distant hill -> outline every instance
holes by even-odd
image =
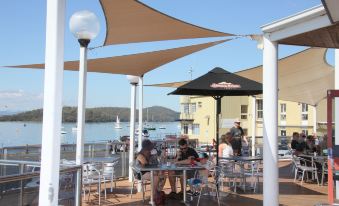
[[[116,121],[116,116],[118,115],[121,122],[126,122],[130,120],[130,109],[121,107],[99,107],[97,108],[90,108],[86,109],[86,122],[112,122]],[[154,107],[144,108],[143,111],[143,120],[146,121],[148,112],[148,121],[163,122],[167,122],[174,121],[179,119],[179,113],[167,108],[159,106],[152,106]],[[42,121],[43,111],[42,109],[32,110],[33,111],[22,112],[17,114],[0,116],[0,121]],[[76,122],[77,116],[77,107],[64,107],[63,110],[63,117],[62,115],[63,122]],[[138,121],[138,110],[137,112],[136,118]]]

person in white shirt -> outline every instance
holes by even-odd
[[[232,135],[230,132],[227,132],[227,133],[221,136],[221,144],[219,145],[218,156],[221,157],[229,157],[233,156],[233,150],[231,145]]]

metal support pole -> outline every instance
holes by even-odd
[[[264,128],[263,137],[264,141],[263,144],[264,152],[263,161],[264,167],[263,176],[264,180],[270,180],[263,182],[263,206],[279,206],[279,190],[278,167],[278,124],[278,62],[278,47],[276,42],[270,41],[268,37],[264,34],[263,69],[263,114]]]
[[[60,142],[62,115],[62,102],[63,80],[64,56],[64,39],[65,17],[65,0],[47,0],[46,35],[45,63],[44,94],[43,120],[42,133],[41,165],[39,196],[39,205],[48,206],[54,206],[58,205],[60,158]]]
[[[139,113],[138,128],[139,132],[138,137],[138,153],[141,150],[142,140],[143,121],[143,77],[141,77],[143,76],[139,77]]]
[[[254,96],[252,96],[252,123],[251,121],[252,125],[252,139],[251,146],[252,144],[251,149],[251,155],[253,156],[257,155],[255,153],[256,135],[256,97]]]
[[[134,159],[134,149],[135,137],[135,115],[136,97],[136,84],[131,84],[131,106],[130,125],[130,140],[129,159],[129,180],[131,183],[133,173],[130,164],[132,164]]]

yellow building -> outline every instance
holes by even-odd
[[[216,119],[216,108],[215,101],[212,97],[190,96],[183,96],[180,98],[181,112],[180,116],[181,124],[181,134],[190,136],[188,138],[197,138],[201,144],[211,144],[216,135],[215,123]],[[291,136],[293,132],[305,133],[307,135],[313,133],[314,121],[314,107],[306,104],[279,100],[278,117],[279,130],[278,132],[279,136]],[[253,117],[252,113],[253,97],[244,96],[240,97],[223,97],[221,107],[220,130],[221,134],[227,132],[233,125],[234,119],[239,119],[246,135],[251,136],[253,130],[252,125],[252,121]],[[262,122],[263,112],[263,108],[262,99],[258,98],[256,101],[256,128],[255,126],[256,136],[263,137],[263,126]],[[324,99],[317,107],[316,117],[317,121],[317,130],[318,134],[324,132],[324,127],[322,123],[326,122],[326,102]]]

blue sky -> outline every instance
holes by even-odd
[[[320,0],[262,0],[258,1],[240,0],[233,1],[225,0],[142,0],[142,2],[166,14],[190,23],[207,28],[224,32],[242,35],[249,34],[261,34],[260,26],[320,4]],[[2,2],[0,9],[0,25],[2,29],[0,41],[0,66],[39,63],[44,62],[45,40],[45,30],[46,0],[12,0]],[[256,48],[256,42],[252,41],[247,38],[240,38],[207,49],[174,61],[146,74],[144,80],[145,84],[179,81],[190,79],[189,69],[193,68],[193,79],[218,66],[233,72],[253,67],[262,64],[262,51]],[[0,111],[9,110],[28,110],[42,107],[44,70],[0,68]],[[87,83],[87,107],[111,106],[128,107],[130,103],[130,87],[125,75],[89,73]],[[69,18],[74,12],[85,9],[92,11],[98,16],[101,22],[101,30],[99,36],[91,42],[90,47],[103,45],[105,30],[104,17],[98,0],[66,0],[65,60],[77,60],[79,56],[79,47],[77,41],[70,32],[68,26]],[[96,49],[89,52],[88,57],[94,58],[123,55],[172,48],[218,40],[218,38],[205,38],[200,39],[128,44],[111,46]],[[145,87],[144,92],[144,107],[158,105],[163,106],[179,111],[179,96],[170,96],[166,94],[173,90],[169,88],[155,88]],[[63,102],[65,106],[76,106],[77,102],[78,80],[78,72],[64,71],[64,89]],[[289,46],[280,46],[279,57],[284,57],[304,49],[303,47]]]

